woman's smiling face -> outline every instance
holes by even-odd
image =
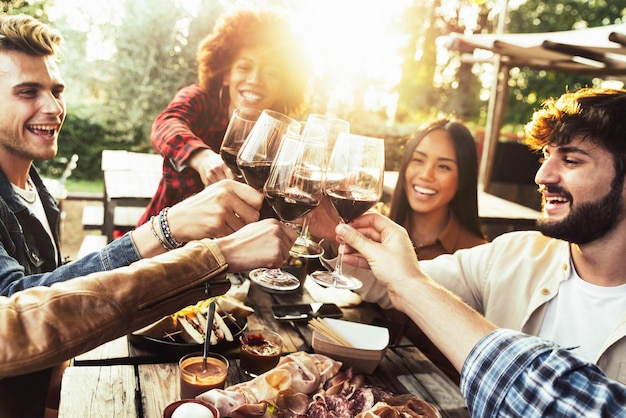
[[[458,189],[458,168],[456,154],[451,137],[446,130],[437,129],[426,134],[414,150],[413,155],[407,167],[405,175],[405,192],[409,203],[413,211],[420,213],[428,213],[439,210],[447,210],[448,205],[455,195]]]
[[[233,61],[231,68],[224,81],[224,85],[228,87],[231,100],[230,113],[237,107],[248,107],[262,110],[271,108],[280,97],[281,85],[281,70],[278,64],[273,61],[269,48],[263,47],[242,48]]]

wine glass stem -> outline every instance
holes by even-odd
[[[300,234],[300,238],[306,241],[308,237],[309,221],[309,217],[310,216],[306,215],[303,220],[303,221]]]
[[[343,274],[342,267],[343,269],[343,257],[345,245],[343,243],[339,245],[338,252],[337,260],[334,272],[333,273],[333,277],[334,285],[336,285],[337,277],[341,277]]]

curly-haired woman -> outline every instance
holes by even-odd
[[[308,62],[303,45],[287,16],[274,10],[244,9],[220,16],[212,32],[200,43],[197,55],[198,67],[198,82],[180,89],[166,109],[156,117],[152,127],[151,142],[156,151],[164,157],[163,174],[156,192],[138,224],[144,223],[166,206],[170,206],[200,191],[208,185],[222,179],[234,177],[219,155],[220,146],[234,108],[245,107],[260,109],[272,109],[289,114],[296,114],[301,111],[306,99],[309,70]]]

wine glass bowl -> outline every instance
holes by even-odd
[[[233,112],[223,139],[220,150],[220,154],[224,162],[233,173],[238,180],[242,180],[243,176],[237,164],[237,156],[241,147],[261,114],[261,111],[253,108],[236,108]]]
[[[271,166],[282,139],[290,126],[300,126],[299,122],[279,112],[267,109],[262,111],[258,119],[242,145],[237,157],[237,165],[241,171],[245,182],[252,187],[258,190],[262,190],[270,171]]]
[[[330,115],[322,114],[309,114],[306,122],[320,124],[325,127],[327,134],[327,151],[326,164],[328,164],[335,142],[339,134],[344,133],[350,133],[350,123],[347,121]]]
[[[323,177],[323,165],[325,149],[325,143],[316,141],[306,141],[301,137],[288,133],[284,137],[264,188],[264,194],[281,220],[285,222],[292,222],[308,213],[318,205],[323,195],[322,181]]]
[[[384,139],[369,137],[347,133],[341,133],[338,137],[332,152],[330,160],[325,173],[324,192],[330,201],[332,206],[343,222],[348,223],[363,214],[375,204],[382,197],[384,169]],[[343,246],[341,244],[335,270],[331,272],[321,271],[313,272],[310,276],[315,282],[323,286],[350,289],[358,289],[363,285],[357,278],[344,274],[342,265]]]

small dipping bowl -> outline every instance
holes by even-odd
[[[243,332],[240,338],[241,345],[240,356],[240,366],[243,372],[251,377],[255,377],[264,373],[276,366],[279,362],[282,351],[283,341],[280,335],[272,331],[266,330],[248,330]]]
[[[180,399],[193,399],[198,395],[214,388],[224,388],[226,379],[228,372],[229,362],[225,357],[217,353],[210,352],[207,356],[207,368],[203,371],[203,353],[191,353],[182,357],[179,362],[180,394]]]
[[[212,404],[198,400],[192,399],[184,399],[171,403],[164,409],[163,418],[188,418],[192,417],[197,418],[221,418],[218,409]],[[202,409],[206,407],[206,411]]]

